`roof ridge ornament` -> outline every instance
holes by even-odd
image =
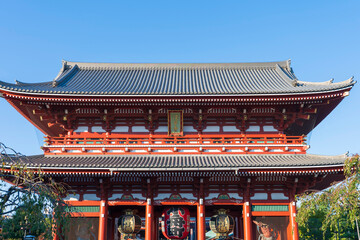
[[[354,81],[354,76],[353,76],[348,79],[343,82],[346,83],[354,83],[355,85],[356,81]]]
[[[293,86],[295,87],[297,83],[297,79],[291,79],[284,71],[280,66],[279,63],[278,65],[277,63],[275,68],[277,72],[282,78],[288,82]]]
[[[76,73],[79,68],[77,64],[75,64],[71,69],[70,71],[69,71],[63,76],[59,79],[55,78],[52,82],[52,87],[56,87],[57,86],[62,82],[70,78]]]
[[[52,85],[54,88],[54,81],[56,81],[56,78],[57,80],[66,69],[67,65],[67,61],[63,59],[62,60],[62,66],[59,72],[55,78],[54,77]]]
[[[288,59],[286,62],[288,70],[291,71],[291,59]]]

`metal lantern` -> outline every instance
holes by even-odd
[[[137,237],[135,236],[141,229],[141,222],[142,224],[141,218],[137,215],[135,215],[136,211],[137,210],[126,209],[125,211],[125,215],[123,215],[119,218],[118,223],[118,231],[123,235],[121,239],[134,239]]]
[[[210,223],[210,228],[215,234],[216,232],[216,239],[226,239],[231,232],[233,231],[234,225],[234,221],[233,217],[227,214],[227,210],[223,209],[219,209],[217,212],[217,215],[212,216],[209,223]]]
[[[164,210],[162,214],[162,222],[161,220],[162,231],[163,235],[168,239],[183,239],[187,237],[190,231],[190,213],[188,209],[187,208],[179,207],[172,207]]]

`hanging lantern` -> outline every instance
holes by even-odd
[[[168,208],[163,211],[161,224],[162,226],[162,232],[164,236],[168,239],[183,239],[187,237],[190,231],[190,213],[188,209],[187,208],[177,207],[170,207],[172,208]]]
[[[228,215],[227,214],[227,210],[223,209],[219,209],[217,212],[217,215],[212,216],[209,223],[210,223],[210,228],[215,234],[216,232],[216,239],[226,239],[228,236],[233,230],[234,226],[234,220],[232,216]]]
[[[121,239],[136,239],[135,235],[139,232],[140,232],[142,222],[140,217],[136,214],[135,216],[136,210],[126,209],[125,211],[125,215],[123,215],[119,218],[118,223],[118,231],[122,234]]]

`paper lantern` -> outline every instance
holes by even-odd
[[[231,216],[227,214],[227,210],[223,209],[219,209],[217,215],[212,216],[209,223],[211,231],[212,230],[215,234],[216,232],[216,239],[222,239],[227,238],[229,234],[233,231],[234,225],[234,220]]]
[[[164,210],[162,216],[162,220],[161,222],[163,235],[168,239],[183,239],[187,237],[190,231],[190,213],[188,209],[187,208],[179,207],[172,207]]]
[[[137,237],[135,236],[141,229],[141,222],[142,224],[141,218],[137,215],[135,215],[136,210],[127,209],[126,211],[125,209],[125,215],[123,215],[119,218],[118,223],[118,231],[123,235],[121,239],[134,239]]]

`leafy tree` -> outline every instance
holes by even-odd
[[[27,157],[0,143],[0,158],[2,165],[0,172],[0,178],[12,184],[9,188],[4,182],[0,183],[0,223],[3,227],[3,234],[6,239],[11,238],[17,239],[23,238],[25,230],[29,231],[34,235],[38,236],[42,235],[47,239],[51,239],[52,234],[56,233],[61,236],[60,232],[65,232],[71,215],[67,211],[68,206],[63,200],[67,193],[66,188],[63,184],[56,183],[53,179],[45,176],[40,169],[28,169],[25,163],[30,161]]]
[[[45,205],[45,197],[39,196],[29,199],[25,196],[23,200],[22,206],[16,209],[14,213],[11,218],[4,220],[3,227],[5,230],[3,233],[3,237],[6,239],[23,239],[24,235],[29,234],[33,235],[37,237],[41,235],[48,239],[52,238],[46,230],[52,228],[50,219],[52,216],[46,213]]]
[[[354,239],[358,239],[356,227],[356,221],[359,215],[360,191],[360,162],[359,155],[354,155],[346,160],[344,167],[345,180],[321,192],[306,193],[297,198],[301,205],[298,209],[297,220],[299,227],[299,234],[301,239]]]

